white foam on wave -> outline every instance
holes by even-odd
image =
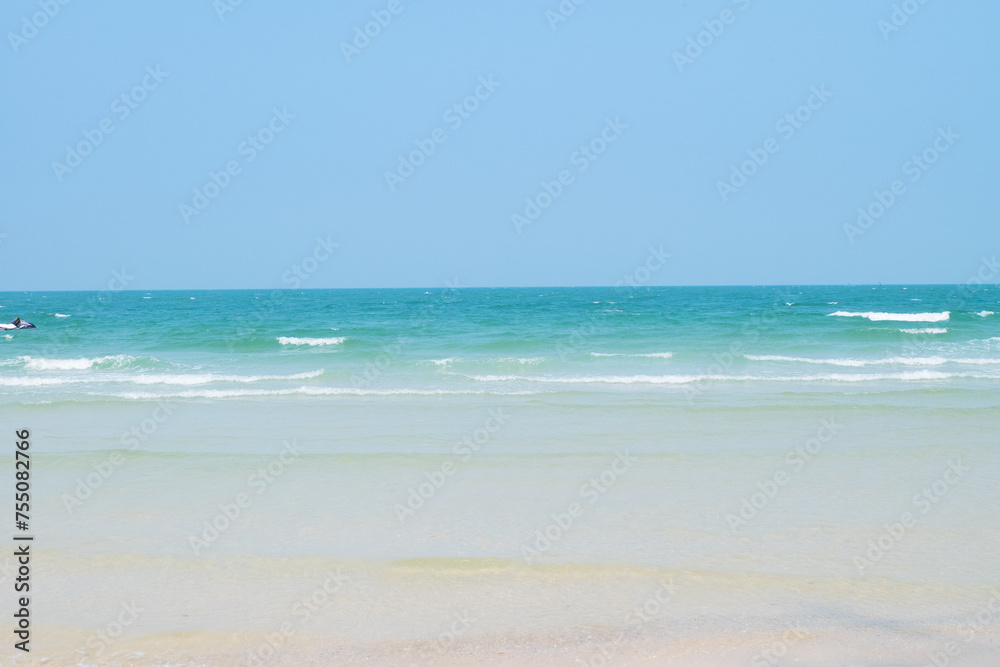
[[[446,366],[458,361],[462,361],[484,363],[517,363],[522,365],[535,364],[546,361],[544,357],[521,358],[514,357],[496,358],[474,359],[466,359],[452,357],[441,359],[431,359],[426,361],[439,366]]]
[[[118,368],[126,366],[137,358],[129,355],[112,355],[103,357],[87,358],[53,359],[43,358],[34,358],[29,356],[19,357],[14,361],[22,363],[25,370],[38,370],[42,371],[57,370],[85,370],[97,365],[112,362],[112,368]]]
[[[867,312],[859,312],[837,311],[827,316],[852,317],[861,317],[869,319],[871,321],[896,321],[919,322],[932,322],[947,321],[950,317],[950,311],[946,311],[938,313],[917,313],[913,314],[907,313]]]
[[[838,358],[826,359],[808,358],[777,355],[743,355],[750,361],[778,361],[795,362],[853,367],[860,367],[876,365],[892,365],[931,366],[952,363],[972,365],[989,365],[1000,364],[1000,359],[992,358],[950,358],[937,356],[929,357],[895,357],[879,359],[862,359]]]
[[[984,310],[975,314],[979,316],[984,318],[988,316],[996,314],[993,312],[995,311],[988,311]]]
[[[948,328],[903,328],[898,330],[903,333],[912,334],[944,334],[948,332]]]
[[[323,369],[288,375],[272,375],[244,376],[209,374],[150,374],[86,376],[64,376],[50,377],[24,376],[0,377],[0,386],[53,386],[79,384],[125,383],[145,385],[156,384],[191,386],[218,382],[243,384],[264,381],[283,381],[309,379],[318,377],[324,373]]]
[[[596,357],[616,357],[620,356],[629,357],[665,358],[671,358],[674,354],[671,352],[641,353],[630,354],[628,353],[605,353],[591,352],[589,356]]]
[[[185,385],[197,385],[217,382],[240,383],[253,383],[263,381],[280,381],[309,379],[318,377],[324,373],[323,368],[315,371],[310,371],[288,375],[270,375],[244,376],[205,374],[148,374],[125,377],[120,381],[138,384],[162,384]]]
[[[676,375],[590,376],[568,377],[499,375],[466,376],[476,381],[491,382],[523,381],[545,383],[572,384],[684,384],[715,381],[748,382],[814,382],[823,381],[846,382],[861,382],[887,380],[914,381],[931,380],[943,380],[957,378],[1000,379],[1000,375],[977,373],[949,373],[927,370],[919,370],[895,373],[868,374],[852,374],[836,373],[817,375],[784,376],[734,375]]]
[[[55,317],[62,318],[71,317],[71,315],[67,314],[55,313],[54,315]]]
[[[94,396],[108,396],[131,400],[160,400],[168,398],[208,398],[213,399],[302,395],[311,396],[430,396],[453,395],[537,395],[542,392],[523,391],[511,392],[452,390],[383,389],[379,390],[342,387],[300,387],[285,389],[225,389],[215,390],[209,389],[185,391],[173,393],[127,392],[111,394],[90,394]]]
[[[67,359],[29,359],[24,364],[25,368],[31,370],[83,370],[91,367],[103,360],[101,358],[87,359],[89,358]]]
[[[347,337],[316,338],[296,337],[278,337],[277,340],[281,345],[304,346],[315,346],[338,345],[343,343]]]
[[[44,377],[15,376],[17,377],[0,377],[0,386],[22,387],[39,386],[47,386],[56,385],[69,384],[79,381],[75,379],[69,379]]]
[[[643,375],[627,376],[590,376],[568,377],[534,376],[500,375],[478,375],[474,376],[467,376],[476,381],[489,382],[524,381],[546,383],[571,384],[584,384],[599,383],[622,384],[644,383],[659,384],[679,384],[697,381],[699,377],[715,377],[713,376],[686,376],[678,375],[656,376]]]

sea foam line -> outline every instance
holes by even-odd
[[[281,345],[304,346],[315,346],[338,345],[343,343],[347,337],[316,338],[300,337],[279,337],[276,339]]]
[[[56,386],[76,384],[95,384],[116,383],[181,385],[185,386],[206,384],[215,382],[248,383],[271,380],[276,381],[310,379],[323,375],[323,369],[288,375],[235,376],[229,375],[203,374],[147,374],[100,376],[48,377],[24,376],[0,377],[0,386]]]
[[[90,396],[119,398],[129,400],[160,400],[170,398],[231,398],[254,397],[270,397],[300,395],[315,396],[387,396],[402,395],[425,396],[458,395],[498,395],[502,396],[537,395],[544,392],[520,391],[514,392],[455,390],[384,389],[380,390],[343,387],[300,387],[285,389],[245,389],[213,390],[209,389],[185,391],[172,393],[128,392],[108,394],[92,393]]]
[[[589,356],[596,357],[616,357],[620,356],[627,357],[666,358],[671,358],[674,354],[671,352],[641,353],[607,353],[591,352]]]
[[[931,357],[896,357],[880,359],[843,359],[837,358],[827,359],[807,358],[777,355],[743,355],[747,359],[753,361],[781,361],[854,367],[861,367],[875,365],[895,365],[928,366],[952,363],[974,365],[983,365],[1000,364],[1000,359],[990,358],[950,358],[937,356]]]
[[[489,363],[518,363],[524,365],[541,363],[545,361],[544,357],[521,358],[515,357],[493,358],[464,358],[451,357],[447,358],[426,360],[426,363],[431,363],[440,366],[446,366],[456,362]]]
[[[21,356],[6,362],[2,365],[21,364],[27,370],[85,370],[97,365],[113,362],[112,368],[119,368],[137,360],[137,357],[121,354],[108,356],[89,358],[52,359],[46,358],[36,358],[29,356]],[[156,362],[160,360],[149,358]]]
[[[323,374],[324,370],[321,369],[288,375],[274,375],[242,376],[207,374],[175,374],[139,375],[124,377],[121,381],[139,384],[161,384],[194,385],[216,382],[243,383],[253,383],[261,381],[275,381],[309,379],[317,377]]]
[[[903,333],[912,334],[944,334],[948,332],[948,328],[903,328],[898,330]]]
[[[859,312],[837,311],[827,316],[852,317],[863,317],[873,321],[896,321],[919,322],[932,322],[947,321],[950,317],[950,311],[946,311],[938,313],[918,313],[914,314],[900,313],[874,312]]]
[[[926,370],[880,374],[836,374],[790,376],[676,375],[591,376],[569,377],[498,375],[465,376],[476,381],[489,382],[524,381],[529,382],[571,384],[684,384],[707,381],[766,382],[805,382],[816,381],[861,382],[883,380],[941,380],[957,378],[1000,379],[1000,375],[977,373],[948,373]]]

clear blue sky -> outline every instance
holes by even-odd
[[[949,283],[963,281],[1000,248],[996,200],[1000,136],[997,121],[1000,5],[993,2],[896,1],[915,13],[893,15],[893,0],[815,3],[787,0],[624,2],[589,0],[557,23],[558,0],[513,0],[501,3],[420,0],[280,3],[246,0],[219,16],[224,0],[181,0],[159,3],[9,0],[0,11],[2,95],[0,290],[101,289],[124,266],[133,289],[287,287],[290,268],[313,254],[319,235],[340,245],[331,259],[313,264],[301,287],[443,286],[448,279],[470,286],[610,285],[645,262],[651,245],[673,254],[647,284]],[[903,189],[882,217],[850,242],[845,227],[898,179]],[[231,160],[239,171],[196,217],[180,211]],[[562,192],[532,223],[517,229],[511,220],[565,171]],[[719,187],[749,152],[768,160],[723,200]],[[386,177],[424,139],[435,151],[391,190]],[[67,149],[96,136],[102,122],[114,129],[68,172]],[[354,54],[344,50],[374,13],[390,22]],[[926,171],[905,164],[952,128]],[[611,141],[592,161],[576,151],[602,135]],[[702,32],[703,49],[689,63],[677,59]],[[793,132],[777,122],[796,109],[806,120]],[[448,109],[479,91],[464,119]],[[259,133],[271,142],[258,151],[242,141]]]

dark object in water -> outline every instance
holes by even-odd
[[[19,318],[15,318],[10,324],[0,324],[0,329],[6,330],[13,329],[34,329],[38,327],[29,322],[24,321]]]

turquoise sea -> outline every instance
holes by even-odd
[[[801,287],[413,289],[1,293],[0,320],[30,320],[38,329],[0,331],[0,418],[7,428],[31,430],[37,651],[61,664],[187,664],[427,664],[926,665],[941,651],[955,665],[997,664],[1000,654],[1000,446],[1000,289],[996,286],[868,286]]]

